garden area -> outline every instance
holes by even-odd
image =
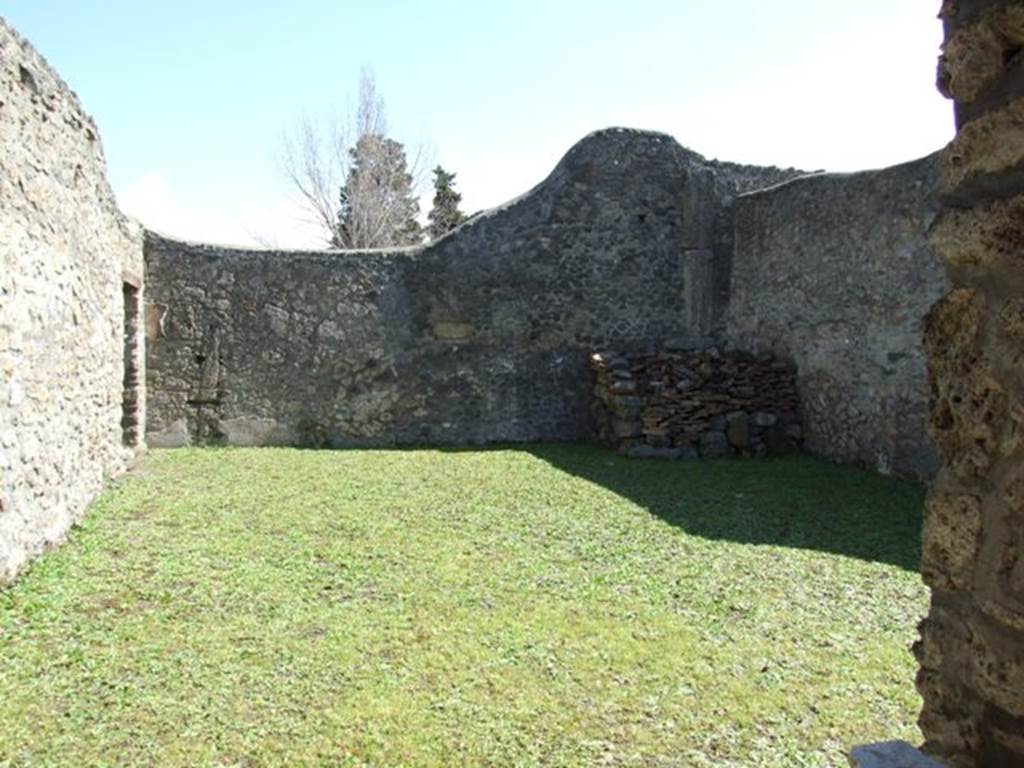
[[[638,462],[587,444],[477,449],[369,450],[213,449],[152,452],[98,500],[65,544],[37,561],[15,585],[0,592],[0,767],[71,766],[782,766],[842,766],[853,744],[900,738],[919,742],[912,644],[928,598],[918,572],[922,487],[803,456],[761,460]]]

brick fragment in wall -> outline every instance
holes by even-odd
[[[1016,65],[1020,49],[1024,42],[1024,5],[1008,5],[989,10],[973,23],[958,27],[943,47],[943,63],[947,74],[945,93],[961,103],[970,103],[999,81],[1010,66]]]
[[[964,206],[979,196],[1008,196],[1005,191],[1020,188],[1020,177],[1024,170],[1024,98],[1018,98],[999,109],[989,113],[963,126],[942,155],[940,195],[948,202]]]

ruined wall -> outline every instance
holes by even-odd
[[[634,458],[714,458],[731,455],[754,456],[796,451],[801,448],[802,430],[799,422],[796,369],[790,362],[742,353],[724,353],[713,347],[689,352],[619,353],[613,351],[593,354],[590,361],[594,376],[594,408],[598,421],[598,438],[617,447],[620,452]]]
[[[10,580],[29,558],[61,539],[102,485],[105,477],[122,468],[131,451],[123,445],[122,408],[125,398],[125,280],[140,286],[142,271],[142,235],[119,215],[105,177],[105,168],[96,128],[66,85],[25,41],[0,19],[0,583]],[[141,350],[135,345],[127,357],[136,367],[128,421],[141,421]],[[128,440],[138,443],[137,430]]]
[[[1024,3],[993,0],[960,0],[944,4],[946,42],[939,87],[956,100],[958,135],[942,155],[940,195],[947,206],[933,232],[933,241],[949,272],[953,287],[931,313],[926,330],[931,390],[930,429],[943,465],[926,504],[922,573],[932,590],[932,606],[915,650],[921,666],[917,685],[925,701],[920,721],[927,749],[957,766],[1007,767],[1024,765],[1024,374],[1024,56]]]
[[[592,134],[571,150],[546,181],[513,203],[478,217],[428,248],[362,253],[245,251],[148,237],[150,411],[149,432],[154,446],[191,443],[348,445],[429,442],[449,443],[580,438],[596,433],[589,405],[588,353],[594,349],[700,348],[712,343],[789,358],[798,365],[807,448],[818,455],[919,478],[931,476],[937,462],[926,436],[927,391],[921,331],[924,315],[948,284],[925,235],[938,210],[936,157],[861,174],[815,176],[708,161],[661,134],[612,129]]]
[[[921,479],[932,475],[937,462],[926,436],[927,391],[922,330],[927,310],[946,291],[947,281],[926,234],[937,213],[937,157],[932,157],[878,171],[808,176],[738,197],[735,204],[735,240],[726,328],[727,344],[742,350],[773,353],[797,362],[806,448],[821,456]]]
[[[479,216],[431,246],[390,252],[280,252],[239,250],[175,242],[152,234],[147,241],[149,365],[149,432],[153,446],[190,443],[347,445],[406,443],[464,443],[591,437],[589,352],[596,347],[640,348],[665,342],[699,347],[711,338],[716,320],[716,278],[722,243],[729,240],[726,206],[738,190],[783,179],[795,173],[711,163],[660,134],[609,128],[578,142],[541,185],[508,205]]]

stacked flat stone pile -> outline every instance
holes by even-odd
[[[613,444],[623,453],[640,458],[674,458],[719,457],[729,455],[761,455],[799,450],[802,442],[795,367],[786,361],[712,349],[683,352],[598,353],[591,355],[591,366],[595,376],[594,405],[600,439]]]

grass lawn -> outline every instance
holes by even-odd
[[[42,558],[16,585],[0,592],[0,767],[110,766],[842,766],[844,749],[857,742],[918,737],[914,663],[908,650],[927,599],[918,575],[921,487],[801,457],[760,461],[653,463],[630,461],[586,444],[473,451],[338,451],[212,449],[153,453],[96,504],[66,545]]]

